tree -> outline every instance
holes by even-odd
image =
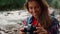
[[[8,10],[17,9],[21,9],[23,6],[25,2],[25,0],[0,0],[0,10],[5,10],[10,9]]]
[[[57,8],[59,9],[60,7],[60,0],[46,0],[47,2],[50,6],[50,7]]]
[[[54,5],[51,5],[55,8],[58,8],[58,0],[55,0],[51,3]]]
[[[46,0],[49,5],[51,6],[52,0]]]

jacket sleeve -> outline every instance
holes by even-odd
[[[52,18],[52,25],[50,27],[50,34],[59,34],[58,28],[59,24],[58,20],[56,18]]]

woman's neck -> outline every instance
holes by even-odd
[[[34,17],[34,19],[35,19],[39,22],[41,22],[41,17],[40,16],[38,17]]]

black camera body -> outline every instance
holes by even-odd
[[[32,33],[36,30],[36,27],[31,25],[27,25],[29,26],[24,27],[24,31],[22,32],[25,32],[27,34],[34,34],[36,33]]]

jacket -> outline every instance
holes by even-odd
[[[54,22],[51,24],[52,25],[48,27],[47,30],[49,34],[59,34],[58,28],[59,24],[59,21],[55,18],[52,16],[51,15],[51,20]],[[25,23],[27,24],[25,25],[31,24],[32,20],[32,17],[28,17],[27,19],[22,22]]]

